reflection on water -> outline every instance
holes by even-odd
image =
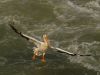
[[[63,1],[57,0],[0,0],[0,75],[48,75],[46,74],[51,75],[51,74],[58,75],[62,75],[60,74],[67,75],[65,74],[74,75],[99,75],[100,69],[100,49],[100,24],[100,2],[99,0],[93,1],[95,0],[73,0],[61,0]],[[41,63],[40,58],[39,57],[36,61],[32,61],[32,58],[31,60],[33,54],[32,49],[32,44],[28,42],[24,39],[12,31],[8,24],[8,22],[12,20],[12,17],[16,23],[15,27],[21,31],[31,36],[33,36],[40,40],[41,40],[41,36],[45,33],[47,33],[51,41],[51,42],[54,46],[62,48],[71,52],[85,54],[91,54],[94,56],[86,57],[75,56],[75,57],[64,54],[60,54],[52,50],[48,50],[46,57],[47,62],[45,64]]]

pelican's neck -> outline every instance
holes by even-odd
[[[47,44],[48,44],[48,40],[44,39],[44,43]]]

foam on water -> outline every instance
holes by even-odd
[[[76,49],[76,52],[80,54],[90,54],[94,56],[86,57],[88,56],[84,57],[79,56],[75,57],[69,57],[70,61],[73,62],[82,64],[83,66],[88,68],[89,69],[93,69],[97,71],[100,71],[100,65],[99,67],[100,59],[99,60],[100,53],[99,55],[100,51],[99,50],[95,50],[99,48],[100,42],[98,41],[94,41],[90,43],[86,42],[82,42],[81,44],[77,44],[73,46],[74,45],[70,45],[68,48],[68,49],[71,48],[69,51],[71,51],[73,48],[73,50]],[[75,48],[74,49],[74,47],[75,47]]]
[[[12,1],[13,0],[0,0],[0,3],[4,3]]]
[[[60,1],[60,4],[58,0],[58,2],[54,2],[54,4],[52,0],[52,2],[54,6],[54,14],[58,17],[56,18],[62,21],[62,22],[66,22],[77,19],[77,17],[79,17],[83,16],[84,18],[84,16],[91,17],[95,20],[99,20],[100,19],[99,15],[100,17],[99,10],[92,9],[94,8],[92,6],[96,7],[96,9],[100,7],[99,2],[97,1],[92,1],[88,2],[83,6],[82,6],[75,4],[69,0],[62,0],[64,1]],[[91,5],[91,9],[90,7]],[[78,16],[79,15],[81,16]]]
[[[5,57],[0,57],[0,66],[4,66],[6,64],[7,60]]]

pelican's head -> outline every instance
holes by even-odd
[[[48,38],[47,34],[44,34],[43,37],[44,42],[48,42]]]

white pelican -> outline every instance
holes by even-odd
[[[56,49],[58,52],[65,53],[72,56],[77,56],[75,55],[84,56],[92,56],[89,54],[84,54],[86,55],[81,54],[77,54],[64,50],[60,48],[58,48],[51,46],[49,40],[48,41],[48,37],[45,33],[43,36],[43,41],[40,41],[36,39],[33,37],[31,37],[21,32],[20,32],[13,26],[14,22],[12,22],[9,24],[12,29],[18,34],[24,38],[28,40],[31,40],[36,46],[37,47],[33,47],[34,54],[32,58],[34,61],[36,57],[37,56],[41,56],[42,54],[42,62],[45,62],[45,55],[48,48]]]

